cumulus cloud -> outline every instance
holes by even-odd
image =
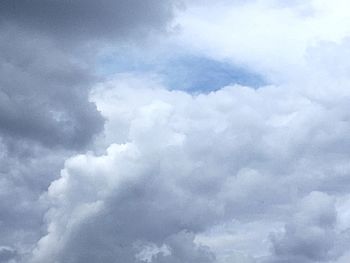
[[[115,81],[103,83],[94,91],[93,100],[106,119],[105,136],[101,140],[99,153],[90,152],[73,157],[67,161],[59,179],[52,183],[45,198],[51,207],[46,217],[48,228],[34,252],[33,262],[43,262],[50,258],[64,263],[69,259],[73,262],[112,262],[116,258],[121,258],[125,262],[134,262],[143,250],[141,244],[152,244],[157,248],[166,247],[167,253],[159,251],[149,256],[156,262],[228,262],[229,258],[247,262],[292,262],[297,259],[312,262],[332,260],[342,255],[345,251],[334,249],[347,245],[343,235],[338,229],[335,199],[342,196],[339,185],[346,184],[345,172],[347,152],[336,146],[348,142],[347,137],[331,135],[328,128],[346,125],[340,115],[343,105],[338,101],[322,102],[297,89],[269,86],[257,89],[239,86],[226,87],[218,91],[194,96],[185,92],[165,90],[154,78],[129,75],[118,75]],[[228,224],[234,219],[247,230],[243,234],[250,234],[246,224],[271,228],[261,235],[267,240],[275,232],[269,243],[273,248],[270,256],[255,253],[254,242],[240,247],[235,243],[227,257],[216,256],[215,246],[210,247],[210,235],[197,239],[190,236],[204,234],[220,224]],[[255,224],[263,219],[270,223]]]
[[[88,65],[93,59],[84,48],[76,49],[77,43],[69,48],[73,51],[68,51],[63,42],[73,40],[83,33],[86,41],[112,40],[114,36],[123,39],[127,38],[123,32],[131,33],[141,27],[145,29],[145,33],[157,28],[165,28],[172,15],[173,5],[172,1],[163,1],[159,5],[154,1],[82,1],[48,1],[3,1],[0,8],[1,12],[0,28],[2,35],[0,40],[1,58],[1,114],[0,119],[2,132],[15,136],[37,140],[50,146],[61,145],[65,147],[80,148],[87,145],[91,140],[93,135],[101,131],[103,123],[102,119],[93,104],[88,101],[88,92],[96,79],[94,68]],[[80,47],[85,47],[84,43],[79,42]],[[55,38],[63,33],[63,38]]]
[[[334,247],[336,235],[334,228],[336,221],[336,213],[334,199],[323,193],[319,192],[311,192],[308,196],[301,200],[301,204],[292,221],[286,225],[284,234],[280,237],[274,236],[272,237],[275,253],[280,259],[276,261],[289,262],[317,262],[330,260],[330,250]]]
[[[89,99],[89,92],[98,78],[95,68],[95,57],[97,52],[111,41],[116,45],[123,40],[139,42],[151,31],[165,32],[172,16],[174,6],[172,1],[163,1],[159,3],[152,1],[1,1],[0,6],[0,162],[0,196],[2,201],[0,205],[0,246],[11,248],[17,256],[13,260],[10,252],[1,252],[1,259],[10,262],[18,261],[31,250],[42,234],[43,217],[47,208],[40,198],[53,180],[57,178],[66,158],[93,145],[95,137],[103,130],[104,120],[94,104]]]
[[[349,257],[350,236],[349,157],[350,133],[348,73],[347,34],[346,1],[338,0],[331,6],[324,1],[288,1],[282,4],[278,1],[219,1],[198,6],[198,1],[187,1],[187,9],[175,20],[180,24],[179,31],[161,44],[184,49],[184,53],[251,69],[272,83],[261,87],[230,85],[205,93],[168,89],[157,75],[151,72],[118,74],[106,80],[98,78],[94,62],[101,43],[110,45],[123,40],[134,40],[148,32],[165,31],[173,15],[174,1],[50,1],[29,2],[7,1],[1,2],[0,73],[0,185],[1,209],[0,262],[111,263],[117,261],[125,263],[149,262],[164,263],[248,263],[315,262],[344,263]],[[340,21],[345,21],[337,28],[333,27]]]

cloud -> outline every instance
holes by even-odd
[[[40,236],[42,218],[46,210],[39,200],[40,195],[46,190],[51,181],[57,177],[64,160],[74,152],[82,150],[92,143],[93,138],[103,129],[103,119],[97,110],[95,105],[88,100],[88,93],[95,78],[83,63],[77,61],[70,55],[60,49],[49,39],[44,37],[34,38],[27,32],[22,32],[12,28],[1,26],[0,48],[1,52],[0,59],[0,169],[1,178],[0,182],[1,210],[0,220],[1,230],[0,245],[15,247],[19,254],[25,253]]]
[[[1,58],[0,70],[1,82],[0,99],[1,103],[0,118],[1,133],[6,137],[14,137],[19,140],[28,139],[50,147],[61,146],[68,148],[78,149],[84,147],[91,141],[92,136],[102,130],[103,120],[92,103],[88,101],[88,93],[94,80],[94,76],[90,70],[69,55],[56,48],[51,41],[43,39],[31,40],[28,34],[19,35],[17,31],[4,30],[0,40]]]
[[[0,9],[1,23],[5,24],[9,23],[27,30],[42,33],[56,37],[61,40],[81,40],[92,39],[94,40],[116,38],[120,39],[132,35],[145,34],[152,30],[164,30],[164,26],[169,22],[173,14],[173,7],[176,1],[165,0],[161,2],[153,0],[147,0],[143,1],[135,0],[109,0],[95,1],[91,0],[63,1],[56,0],[52,1],[45,0],[27,1],[14,1],[6,0],[1,2]]]
[[[214,5],[208,2],[200,8],[194,0],[176,21],[180,24],[179,31],[173,36],[155,43],[153,49],[178,54],[190,54],[220,63],[239,65],[251,72],[256,72],[273,84],[257,88],[238,85],[228,85],[208,93],[190,93],[165,87],[156,71],[120,74],[106,80],[98,77],[95,57],[110,50],[106,46],[138,42],[147,33],[166,31],[173,15],[175,2],[137,1],[53,1],[38,1],[32,2],[6,1],[1,3],[0,72],[0,183],[1,211],[0,260],[19,263],[67,262],[78,263],[113,262],[117,259],[125,263],[143,262],[170,263],[185,262],[229,263],[317,262],[342,263],[347,260],[350,240],[348,178],[349,171],[349,89],[347,41],[346,1],[337,0],[334,6],[321,1],[288,1],[282,5],[276,1],[222,1]],[[138,55],[153,55],[143,47]],[[179,81],[177,71],[172,78]],[[184,50],[176,52],[175,47]]]
[[[154,259],[152,259],[152,262],[163,263],[161,262],[174,263],[178,263],[183,262],[194,263],[198,262],[209,263],[215,261],[215,256],[207,247],[195,244],[194,241],[195,236],[192,233],[181,232],[177,234],[168,238],[165,242],[166,246],[171,248],[169,254],[164,255],[164,253],[158,253]]]
[[[342,0],[337,0],[331,4],[321,0],[309,1],[274,1],[266,0],[259,1],[254,0],[250,1],[222,1],[203,5],[195,2],[187,6],[188,10],[177,17],[177,21],[182,29],[176,40],[183,49],[201,53],[214,58],[229,61],[235,64],[244,65],[253,71],[261,74],[273,83],[284,83],[297,80],[303,77],[306,70],[305,56],[308,49],[321,41],[339,43],[348,36],[349,18],[346,11],[349,7],[349,2]]]
[[[1,228],[0,243],[3,246],[10,246],[17,251],[18,255],[26,252],[41,236],[42,220],[47,208],[44,203],[40,202],[39,197],[47,188],[51,181],[56,179],[63,164],[65,159],[71,152],[64,150],[58,150],[54,151],[45,148],[35,143],[4,139],[0,139],[0,147],[1,151],[0,158],[0,173],[1,177],[0,182],[0,197],[2,201],[0,205],[0,230]]]
[[[89,100],[89,92],[99,78],[95,68],[96,54],[107,44],[117,45],[123,40],[139,44],[144,37],[153,32],[166,32],[172,16],[174,6],[172,1],[164,1],[160,2],[152,1],[2,1],[0,5],[0,154],[0,196],[2,201],[0,205],[0,246],[11,247],[16,254],[15,258],[9,258],[9,252],[1,252],[1,257],[12,262],[26,261],[26,257],[42,234],[43,217],[47,209],[46,204],[40,198],[53,180],[57,179],[65,159],[86,149],[93,146],[95,137],[103,130],[104,120],[94,103]]]
[[[9,247],[0,247],[0,262],[4,263],[8,262],[12,262],[10,260],[15,258],[17,254],[16,251]]]
[[[93,66],[90,66],[94,58],[94,49],[87,51],[84,47],[87,41],[109,41],[115,37],[121,40],[130,37],[125,35],[143,29],[144,33],[157,29],[165,28],[172,16],[173,6],[173,1],[163,1],[159,4],[155,1],[95,1],[48,1],[2,1],[1,6],[0,29],[2,33],[0,41],[0,47],[2,56],[0,72],[1,76],[1,113],[0,120],[2,132],[8,135],[36,140],[48,146],[62,145],[71,148],[81,148],[87,145],[95,134],[101,131],[103,125],[103,121],[93,104],[88,101],[88,93],[96,78]],[[74,39],[84,37],[85,44],[78,44]],[[72,40],[74,44],[68,50],[64,43]],[[135,39],[136,35],[129,36]],[[78,50],[76,45],[81,46]]]
[[[284,262],[292,262],[296,259],[308,262],[329,261],[341,257],[347,239],[338,230],[337,214],[334,202],[346,193],[338,186],[347,182],[344,176],[348,153],[337,145],[348,143],[348,136],[333,136],[330,127],[340,132],[347,130],[348,123],[343,121],[340,112],[345,112],[340,99],[319,101],[317,93],[314,97],[298,89],[269,86],[258,89],[239,86],[229,86],[214,92],[194,96],[182,91],[170,91],[165,89],[151,76],[116,75],[116,79],[102,84],[94,90],[92,98],[106,120],[105,135],[99,140],[100,148],[98,153],[90,152],[73,157],[66,161],[61,177],[50,185],[46,199],[50,206],[47,216],[47,234],[41,238],[33,255],[32,262],[44,262],[50,258],[64,263],[69,259],[73,262],[112,262],[117,257],[126,262],[134,262],[136,256],[143,252],[143,243],[157,248],[166,247],[170,254],[158,251],[152,256],[155,262],[226,262],[230,257],[245,262]],[[255,225],[262,238],[269,240],[270,233],[282,233],[268,242],[274,248],[271,253],[267,250],[256,253],[256,241],[247,242],[243,247],[234,242],[231,250],[225,252],[228,256],[215,255],[221,246],[211,246],[210,237],[197,239],[189,236],[199,236],[223,224],[229,224],[233,219],[246,230],[239,235],[249,234],[249,226]],[[178,242],[186,244],[184,248],[178,246]],[[264,233],[260,228],[270,227]],[[174,237],[183,241],[170,241]],[[286,226],[281,232],[281,224]]]
[[[279,259],[276,261],[289,262],[295,261],[302,262],[313,262],[328,261],[330,257],[330,252],[335,244],[336,233],[334,228],[336,223],[336,218],[337,218],[334,201],[331,197],[326,194],[319,192],[312,192],[302,200],[299,208],[291,222],[288,223],[285,228],[285,233],[280,237],[273,236],[273,243],[275,252]]]

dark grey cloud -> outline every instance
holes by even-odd
[[[72,152],[62,149],[51,150],[34,141],[28,140],[12,138],[0,138],[0,148],[1,152],[0,157],[0,197],[2,201],[0,203],[0,242],[1,246],[13,247],[17,254],[17,260],[39,239],[42,234],[43,217],[47,209],[46,205],[40,201],[40,196],[47,188],[51,181],[55,179],[59,175],[59,171],[65,160]]]
[[[95,41],[103,41],[115,39],[129,39],[143,33],[165,28],[172,15],[173,7],[173,1],[111,1],[107,0],[99,1],[38,1],[2,1],[0,5],[0,29],[2,33],[0,41],[1,107],[0,128],[3,133],[20,138],[27,138],[37,140],[49,146],[59,145],[71,148],[80,148],[87,145],[95,134],[101,131],[103,123],[102,119],[93,104],[88,101],[88,93],[95,80],[93,72],[93,50],[78,48],[76,40]],[[65,43],[73,41],[74,45],[69,45],[71,50],[67,50]],[[85,46],[84,42],[80,42],[79,46]]]
[[[98,79],[94,62],[96,54],[104,44],[118,45],[119,41],[125,40],[139,43],[145,35],[153,31],[165,31],[173,13],[173,1],[38,1],[1,1],[0,6],[0,196],[0,262],[11,262],[26,261],[26,256],[33,246],[43,234],[43,222],[47,206],[40,197],[47,189],[51,182],[58,177],[65,160],[70,156],[86,149],[94,143],[94,138],[103,131],[104,120],[94,103],[89,101],[89,92]],[[89,47],[89,42],[100,43]]]
[[[103,120],[93,104],[88,101],[88,94],[95,77],[92,72],[78,61],[74,61],[74,58],[54,47],[54,43],[45,39],[38,39],[32,40],[29,34],[20,34],[15,30],[3,30],[0,39],[0,73],[1,77],[0,84],[0,132],[6,137],[14,137],[19,140],[28,139],[39,142],[50,147],[60,146],[68,148],[77,149],[84,147],[89,143],[94,135],[102,130]]]
[[[60,145],[65,147],[78,149],[87,145],[95,134],[101,131],[103,125],[103,121],[93,104],[88,101],[88,94],[92,84],[96,81],[94,74],[93,57],[97,47],[91,50],[84,48],[87,42],[129,39],[134,39],[155,30],[164,30],[172,17],[175,1],[136,0],[126,1],[114,1],[110,0],[96,1],[45,1],[36,1],[1,1],[0,6],[0,28],[1,32],[0,45],[1,55],[0,59],[1,89],[0,97],[1,103],[0,129],[2,133],[19,138],[26,138],[36,140],[48,146]],[[68,50],[65,42],[71,42]]]
[[[58,37],[62,40],[79,39],[90,39],[94,40],[116,38],[120,39],[127,36],[147,33],[151,30],[164,30],[164,26],[168,23],[173,14],[173,6],[175,1],[169,0],[160,1],[154,0],[103,0],[99,1],[91,0],[77,0],[73,1],[61,0],[37,0],[31,1],[13,0],[6,0],[0,2],[0,21],[3,23],[11,23],[25,30],[31,30],[53,36]]]
[[[24,246],[17,247],[20,251],[39,238],[45,207],[40,204],[39,197],[47,188],[50,182],[59,175],[59,171],[65,158],[74,152],[84,149],[98,133],[102,131],[104,122],[94,104],[88,101],[88,93],[96,78],[88,67],[84,66],[84,60],[76,60],[74,55],[61,50],[52,39],[44,36],[34,37],[28,32],[9,26],[1,25],[0,30],[0,129],[1,152],[0,163],[1,184],[0,191],[1,201],[0,226],[1,233],[0,245],[11,246]]]
[[[1,246],[0,249],[0,261],[1,263],[5,263],[10,262],[10,260],[15,258],[17,255],[16,251],[10,247],[5,247]]]

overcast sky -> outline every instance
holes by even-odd
[[[350,263],[350,3],[346,0],[160,0],[0,0],[0,263],[321,263]]]

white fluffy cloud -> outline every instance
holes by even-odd
[[[178,37],[180,43],[185,43],[181,46],[217,59],[222,59],[243,65],[262,73],[273,82],[285,82],[302,77],[307,65],[305,58],[307,51],[310,47],[318,46],[321,41],[340,43],[349,33],[350,17],[348,13],[349,2],[345,0],[326,1],[322,0],[290,1],[268,0],[234,1],[223,1],[207,3],[203,5],[196,1],[189,1],[188,10],[178,17],[178,22],[181,26],[181,32]]]
[[[105,134],[100,139],[96,151],[73,157],[67,160],[60,179],[52,183],[45,198],[51,207],[46,216],[48,232],[39,242],[34,253],[33,262],[44,262],[52,258],[58,262],[114,262],[116,257],[124,262],[134,262],[141,259],[136,256],[145,253],[145,248],[154,248],[147,257],[154,262],[246,262],[292,262],[297,259],[307,262],[334,260],[343,255],[347,248],[346,237],[343,233],[348,226],[339,232],[338,213],[345,218],[344,208],[348,181],[348,152],[344,146],[350,143],[348,132],[350,125],[346,118],[349,94],[345,97],[333,96],[336,91],[329,88],[326,95],[311,94],[298,88],[268,86],[257,89],[239,86],[226,87],[208,94],[190,95],[186,92],[165,90],[156,78],[126,74],[119,75],[113,80],[103,83],[95,89],[92,99],[106,119]],[[223,248],[222,233],[232,239],[246,235],[245,244],[232,241],[232,248]],[[242,228],[244,232],[221,233],[215,229],[224,224],[232,228]],[[249,240],[250,226],[257,234]],[[340,206],[336,206],[337,199],[343,200]],[[258,243],[265,249],[255,249]]]

